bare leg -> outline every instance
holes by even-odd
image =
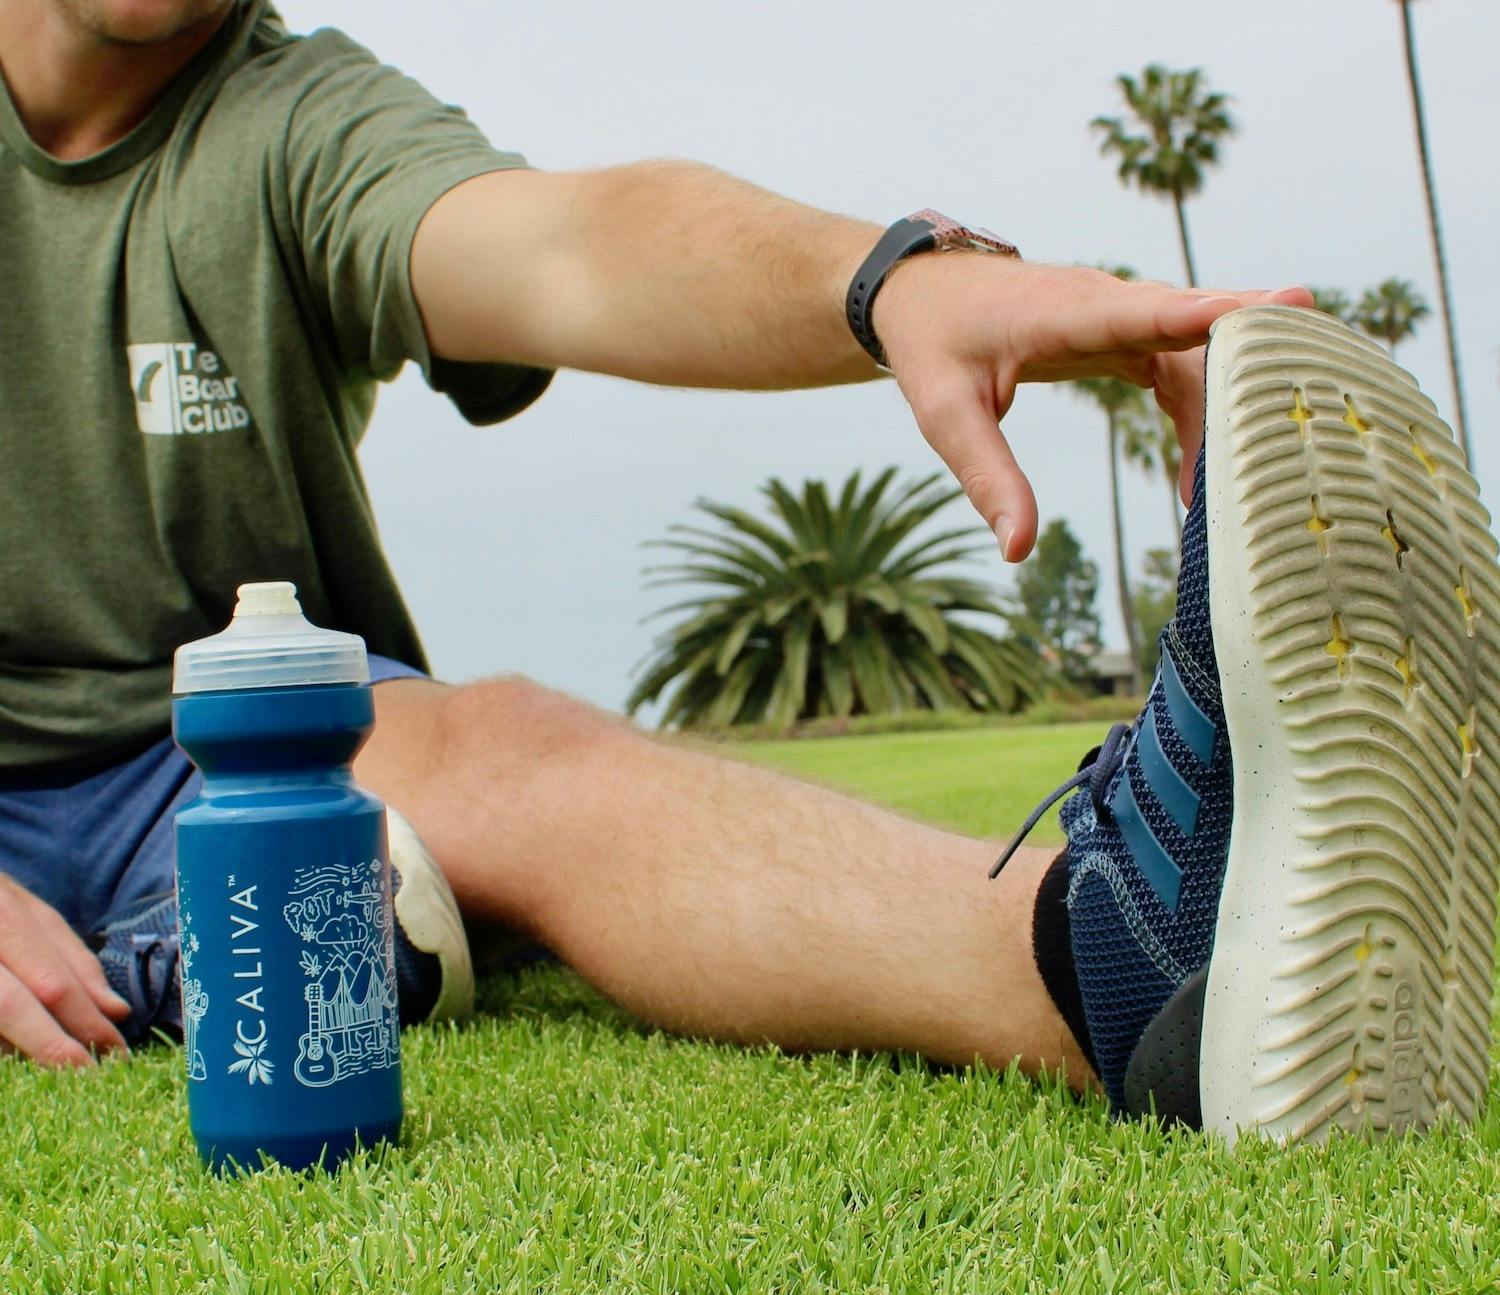
[[[1027,1072],[1063,1067],[1076,1086],[1091,1072],[1041,983],[1030,946],[1036,888],[1055,851],[1023,850],[994,884],[983,879],[995,848],[781,776],[642,734],[608,715],[522,680],[504,679],[456,688],[423,681],[393,681],[377,687],[378,728],[356,769],[361,781],[407,815],[439,860],[466,914],[531,930],[603,992],[654,1024],[686,1034],[796,1048],[909,1049],[941,1062],[1020,1063]]]

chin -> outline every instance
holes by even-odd
[[[58,0],[59,6],[94,35],[112,43],[132,45],[156,45],[172,40],[190,29],[217,18],[232,6],[233,0]]]

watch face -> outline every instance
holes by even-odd
[[[965,249],[981,250],[1013,257],[1021,256],[1016,246],[981,226],[968,227],[932,209],[926,209],[908,218],[914,221],[924,221],[932,226],[935,247],[942,250]]]
[[[1014,245],[981,226],[971,228],[960,228],[949,238],[938,237],[938,246],[946,248],[964,248],[985,251],[1011,257],[1019,257],[1019,251]]]

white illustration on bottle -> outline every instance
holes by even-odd
[[[249,1084],[253,1085],[258,1082],[267,1085],[271,1085],[274,1063],[265,1054],[269,1045],[263,1027],[260,1035],[254,1039],[236,1038],[233,1048],[239,1059],[231,1063],[227,1068],[228,1074],[244,1074]]]
[[[365,865],[323,865],[297,871],[283,913],[288,924],[310,948],[303,951],[299,964],[308,981],[303,990],[308,1009],[308,1029],[300,1038],[293,1074],[304,1086],[321,1087],[360,1073],[393,1067],[400,1058],[390,911],[380,886],[383,866],[378,858]]]
[[[197,936],[189,931],[187,914],[181,916],[182,939],[180,944],[181,988],[181,1001],[183,1017],[184,1052],[189,1080],[202,1081],[207,1078],[206,1064],[202,1053],[197,1046],[198,1028],[209,1006],[209,997],[203,989],[200,981],[191,975],[192,961],[200,946]]]

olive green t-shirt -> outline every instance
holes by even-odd
[[[83,767],[120,757],[167,733],[173,649],[224,626],[241,581],[292,579],[313,621],[364,635],[371,651],[424,667],[421,646],[381,549],[356,454],[380,382],[414,359],[472,422],[495,422],[526,406],[548,383],[548,372],[512,366],[448,364],[430,357],[409,280],[409,248],[421,216],[450,187],[477,174],[525,165],[519,155],[495,151],[468,119],[334,30],[293,38],[264,0],[245,0],[137,130],[98,156],[62,163],[31,142],[6,91],[0,90],[0,769]]]

